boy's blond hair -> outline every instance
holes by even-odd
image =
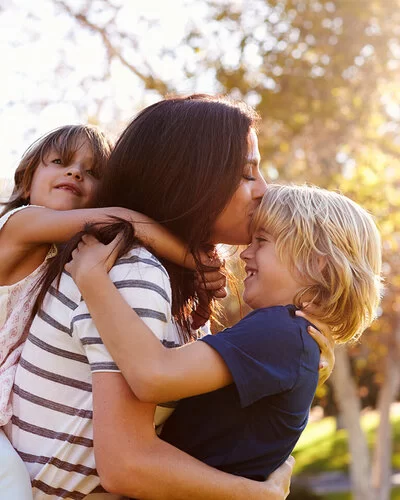
[[[372,217],[368,212],[350,199],[338,193],[307,185],[269,185],[260,206],[252,221],[252,232],[261,228],[270,234],[275,240],[277,256],[303,281],[311,284],[298,292],[294,298],[294,304],[299,308],[304,301],[315,303],[318,307],[318,318],[331,327],[336,341],[341,342],[356,340],[375,318],[381,295],[381,242],[380,235]]]

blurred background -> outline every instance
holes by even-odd
[[[363,205],[375,216],[383,236],[386,289],[378,319],[357,345],[336,352],[336,367],[330,381],[319,389],[307,429],[295,450],[296,466],[291,499],[383,500],[400,498],[400,412],[398,400],[400,380],[400,60],[400,0],[49,0],[0,0],[0,45],[1,61],[0,96],[0,141],[2,156],[0,167],[0,192],[5,197],[12,186],[12,175],[25,148],[40,135],[57,126],[73,123],[96,123],[115,138],[137,111],[171,93],[207,92],[228,94],[254,105],[262,117],[259,136],[263,172],[268,179],[280,182],[308,182],[341,191]],[[238,301],[230,296],[226,305],[230,322],[239,316]]]

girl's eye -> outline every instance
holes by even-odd
[[[97,172],[93,169],[87,169],[86,171],[86,175],[87,174],[92,177],[96,179],[99,179],[99,176]]]
[[[59,158],[57,158],[50,161],[55,164],[60,165],[62,164],[62,160]]]

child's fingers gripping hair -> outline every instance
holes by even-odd
[[[71,257],[71,261],[66,264],[65,268],[71,275],[77,284],[89,274],[95,272],[103,272],[108,273],[113,266],[118,257],[120,249],[123,243],[123,235],[119,232],[116,237],[108,244],[102,243],[92,235],[88,234],[83,235],[81,240],[73,251]]]

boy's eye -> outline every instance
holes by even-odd
[[[255,177],[251,175],[243,174],[242,177],[246,180],[251,181],[255,181],[256,179]]]
[[[269,242],[269,241],[268,237],[260,236],[256,236],[255,239],[258,243],[262,243]]]

